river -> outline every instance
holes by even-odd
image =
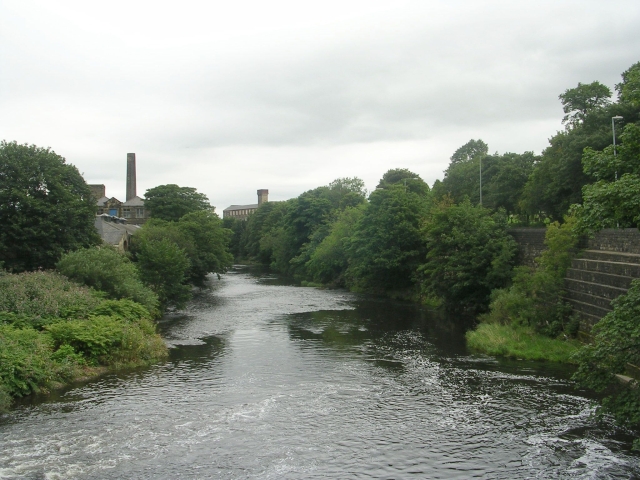
[[[197,296],[187,310],[164,318],[159,327],[172,349],[169,361],[151,367],[106,375],[45,397],[25,400],[0,418],[0,479],[164,479],[255,478],[275,479],[354,478],[398,479],[413,478],[488,478],[495,479],[544,478],[634,478],[640,475],[640,457],[631,450],[632,437],[609,422],[592,419],[593,399],[572,387],[569,368],[534,362],[500,360],[466,351],[462,328],[428,310],[401,302],[349,293],[291,286],[272,275],[238,267]]]

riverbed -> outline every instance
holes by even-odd
[[[238,266],[220,280],[212,279],[212,289],[199,292],[187,310],[163,317],[159,328],[172,350],[168,361],[151,367],[110,374],[47,396],[25,400],[0,418],[0,479],[155,479],[262,478],[266,479],[363,478],[521,479],[536,478],[634,478],[640,476],[640,456],[631,450],[632,436],[609,422],[594,419],[592,394],[573,388],[570,367],[542,363],[504,360],[468,352],[464,343],[464,323],[411,304],[341,291],[298,287],[259,270]]]

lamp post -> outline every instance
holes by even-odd
[[[481,155],[479,159],[480,161],[480,171],[479,169],[480,177],[480,189],[479,193],[480,195],[479,200],[480,198],[480,206],[482,206],[482,157]]]
[[[616,147],[615,126],[615,120],[621,120],[624,118],[620,115],[612,117],[612,125],[613,143],[614,159],[614,163],[616,163],[617,156]],[[616,182],[618,178],[617,166],[616,164],[615,178]]]

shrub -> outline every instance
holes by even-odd
[[[4,391],[1,395],[22,396],[39,391],[41,387],[49,384],[55,377],[55,369],[51,355],[53,351],[53,343],[50,337],[42,334],[31,328],[17,328],[7,325],[0,325],[0,381]]]
[[[496,291],[492,294],[489,313],[481,317],[483,322],[506,324],[531,327],[537,332],[550,337],[554,337],[563,332],[573,335],[576,325],[568,316],[571,308],[563,301],[564,289],[564,277],[574,255],[578,237],[575,231],[576,219],[568,216],[561,226],[557,221],[549,225],[545,235],[546,250],[536,260],[539,267],[533,268],[524,266],[516,268],[512,284],[509,288]]]
[[[142,318],[135,323],[131,323],[122,318],[101,315],[91,317],[87,320],[80,320],[64,321],[48,325],[44,328],[51,336],[56,347],[68,345],[81,354],[92,364],[109,365],[138,362],[144,362],[166,355],[166,346],[159,336],[150,332],[155,332],[155,327],[148,319]]]
[[[110,298],[119,299],[128,298],[143,305],[151,312],[156,312],[158,308],[158,298],[152,290],[145,286],[139,277],[139,273],[136,267],[129,259],[112,248],[106,247],[88,248],[65,254],[56,265],[58,271],[72,280],[107,293]]]
[[[602,403],[602,411],[613,414],[619,422],[636,426],[640,425],[640,391],[636,380],[623,384],[615,375],[626,374],[629,365],[636,366],[640,365],[640,308],[640,280],[635,279],[626,294],[619,297],[612,302],[613,310],[597,323],[592,330],[595,339],[591,344],[583,346],[576,358],[580,366],[573,378],[585,386],[601,392],[606,389],[607,394]]]
[[[86,318],[89,314],[101,301],[100,297],[91,292],[89,288],[80,286],[61,275],[54,272],[47,271],[5,275],[0,276],[0,312],[7,312],[31,318],[35,326],[47,323],[50,318]]]

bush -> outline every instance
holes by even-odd
[[[47,323],[54,318],[86,318],[93,309],[98,306],[101,300],[98,296],[91,292],[89,288],[80,286],[60,274],[50,272],[33,272],[0,276],[0,312],[8,312],[32,319],[32,325],[37,326]]]
[[[7,325],[0,325],[0,380],[5,394],[12,396],[22,396],[39,391],[41,387],[49,384],[55,377],[55,367],[51,355],[53,351],[53,343],[50,337],[42,334],[31,328],[17,328]]]
[[[156,312],[158,308],[158,299],[154,292],[144,285],[135,266],[129,259],[112,248],[106,247],[88,248],[65,254],[56,265],[58,271],[72,280],[107,293],[110,298],[119,299],[128,298],[143,305],[151,312]]]
[[[612,414],[620,423],[640,426],[640,391],[636,380],[622,384],[616,375],[627,374],[628,365],[636,366],[640,365],[640,300],[640,279],[635,279],[626,294],[619,297],[612,302],[613,310],[597,323],[592,330],[595,339],[591,344],[583,346],[576,358],[580,366],[573,378],[585,386],[600,392],[606,390],[607,394],[602,403],[602,411]]]
[[[133,323],[118,317],[108,316],[94,316],[86,320],[80,320],[64,321],[48,325],[44,328],[51,336],[56,347],[68,345],[81,354],[91,363],[97,365],[107,365],[146,362],[166,355],[166,346],[158,335],[148,333],[156,331],[154,325],[147,319],[142,318]]]
[[[569,318],[570,308],[563,300],[565,275],[575,251],[578,239],[575,229],[576,221],[575,217],[567,217],[561,226],[557,221],[549,225],[545,235],[546,250],[536,260],[539,267],[533,268],[524,266],[516,268],[513,283],[508,289],[497,290],[492,293],[489,313],[481,317],[483,322],[508,325],[532,327],[536,332],[553,338],[563,332],[574,336],[578,324]]]

